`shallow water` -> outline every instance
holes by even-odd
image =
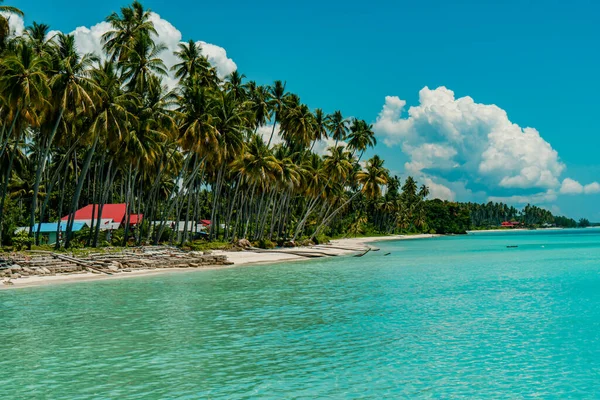
[[[596,398],[600,397],[600,229],[567,231],[479,234],[467,236],[380,243],[381,250],[359,258],[352,257],[208,271],[197,271],[131,279],[70,284],[16,290],[0,291],[0,399],[69,399],[324,398],[454,397],[499,398]]]

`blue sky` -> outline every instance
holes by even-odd
[[[436,1],[405,2],[389,1],[305,1],[301,2],[259,1],[198,2],[185,0],[155,1],[142,2],[179,30],[183,40],[200,40],[222,47],[241,72],[260,83],[281,79],[312,108],[320,107],[329,112],[339,109],[347,116],[356,116],[377,124],[380,143],[375,150],[386,159],[388,167],[401,176],[407,175],[405,163],[413,161],[411,173],[448,189],[457,200],[486,200],[491,197],[519,202],[528,200],[573,217],[585,216],[600,222],[599,195],[594,186],[584,187],[600,179],[600,161],[596,158],[600,140],[597,117],[600,106],[600,55],[598,51],[600,6],[593,1],[462,1],[458,2]],[[101,2],[56,0],[13,0],[4,3],[20,7],[26,14],[26,25],[34,21],[49,23],[53,29],[69,32],[80,26],[91,27],[128,2],[111,0]],[[523,142],[532,155],[521,154],[517,145],[509,149],[513,132],[491,144],[484,141],[490,125],[507,127],[535,128],[541,138]],[[447,139],[447,123],[452,114],[438,111],[448,93],[435,90],[442,86],[452,91],[451,104],[461,109],[462,118],[451,123],[471,143],[465,147]],[[407,120],[409,125],[376,123],[384,105],[400,104],[385,96],[395,96],[407,103],[395,120]],[[505,152],[497,170],[483,172],[491,145]],[[423,149],[453,149],[449,152],[442,151],[423,169]],[[428,102],[418,95],[427,86],[433,99]],[[481,106],[463,108],[465,95]],[[410,116],[407,111],[410,106],[421,107],[420,114]],[[390,138],[397,143],[388,147],[383,141]],[[565,185],[565,177],[580,184]],[[502,110],[506,111],[507,121],[502,118]]]

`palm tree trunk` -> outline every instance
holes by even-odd
[[[93,246],[94,248],[98,246],[99,233],[100,233],[102,217],[103,209],[108,197],[109,190],[112,185],[118,169],[116,167],[113,174],[111,176],[113,160],[111,159],[108,166],[105,182],[102,186],[100,197],[100,201],[98,209],[98,216],[97,218],[98,222],[96,225],[92,247]]]
[[[12,168],[15,156],[17,152],[17,148],[21,138],[23,132],[20,130],[10,155],[9,162],[5,176],[2,188],[0,199],[0,247],[2,242],[4,211],[5,200],[7,195],[8,189],[8,185],[12,171]]]
[[[36,170],[36,174],[33,192],[32,202],[30,216],[30,224],[29,235],[32,236],[33,231],[33,227],[35,223],[35,213],[37,206],[37,200],[42,174],[45,168],[51,147],[60,122],[62,118],[65,109],[61,107],[58,118],[55,123],[52,131],[42,151],[42,156],[38,163],[38,166]]]
[[[61,246],[61,236],[60,238],[61,230],[61,222],[60,215],[62,215],[62,211],[64,202],[65,191],[66,185],[68,178],[68,164],[66,164],[65,169],[65,173],[62,178],[62,182],[60,190],[60,196],[58,210],[59,219],[57,224],[56,237],[55,250],[59,250]],[[39,234],[39,226],[38,228],[38,236]]]
[[[75,193],[72,200],[70,213],[66,231],[66,240],[65,247],[68,248],[72,239],[72,230],[74,219],[74,215],[76,210],[78,206],[79,200],[85,179],[91,163],[92,158],[99,140],[99,135],[96,135],[92,146],[89,150],[84,161],[84,164],[80,173],[76,188]]]
[[[327,217],[322,222],[317,228],[311,237],[311,240],[315,238],[320,232],[324,227],[328,225],[332,218],[348,204],[357,196],[361,193],[361,191],[357,191],[356,193],[340,206]]]

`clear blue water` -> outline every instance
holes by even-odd
[[[554,398],[600,398],[600,230],[575,230],[554,232],[497,233],[435,239],[380,243],[381,250],[359,258],[350,257],[262,266],[172,274],[146,278],[71,284],[0,292],[0,399],[83,399],[312,398]]]

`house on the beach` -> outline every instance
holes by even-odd
[[[89,227],[92,227],[92,220],[94,228],[100,222],[100,230],[115,230],[125,226],[127,222],[126,214],[127,212],[127,208],[125,203],[118,204],[104,204],[100,221],[98,221],[99,209],[99,205],[90,204],[76,211],[74,215],[74,222],[78,223],[82,223]],[[143,214],[130,214],[129,219],[129,225],[134,226],[141,223],[143,219]],[[69,218],[69,215],[62,217],[61,220],[66,222]]]
[[[60,227],[58,226],[58,222],[46,223],[41,223],[40,230],[40,244],[48,244],[52,245],[56,243],[57,239],[57,231],[59,236],[66,231],[67,223],[68,222],[64,221],[60,223]],[[81,230],[86,225],[81,222],[73,222],[72,232],[77,232]],[[15,233],[25,232],[29,232],[29,227],[20,227],[16,229]],[[33,226],[33,233],[37,232],[38,224]]]
[[[522,224],[521,222],[513,221],[503,221],[500,226],[504,228],[516,228],[521,226]]]
[[[182,232],[185,230],[189,232],[203,232],[209,229],[211,224],[211,220],[199,220],[197,223],[193,221],[187,221],[187,230],[185,221],[173,221],[169,220],[164,222],[166,227],[168,227],[176,232]],[[152,221],[151,226],[159,227],[164,221]]]

